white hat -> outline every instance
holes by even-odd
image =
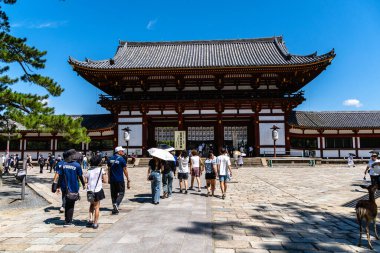
[[[125,149],[121,146],[119,146],[115,148],[115,153],[119,152],[120,151],[124,151]]]

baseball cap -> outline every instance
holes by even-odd
[[[115,151],[116,153],[120,151],[124,151],[125,149],[121,146],[119,146],[115,148]]]

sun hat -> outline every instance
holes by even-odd
[[[115,148],[115,153],[119,152],[120,151],[124,151],[125,149],[121,146],[119,146]]]

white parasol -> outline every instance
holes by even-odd
[[[173,155],[167,151],[162,149],[156,148],[152,148],[148,150],[148,152],[151,156],[167,161],[175,161],[175,159]]]

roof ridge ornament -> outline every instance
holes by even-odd
[[[280,52],[285,59],[289,61],[291,59],[292,55],[284,50],[280,45],[280,42],[279,42],[277,37],[274,37],[274,43],[279,52]],[[282,42],[283,44],[283,41]]]

